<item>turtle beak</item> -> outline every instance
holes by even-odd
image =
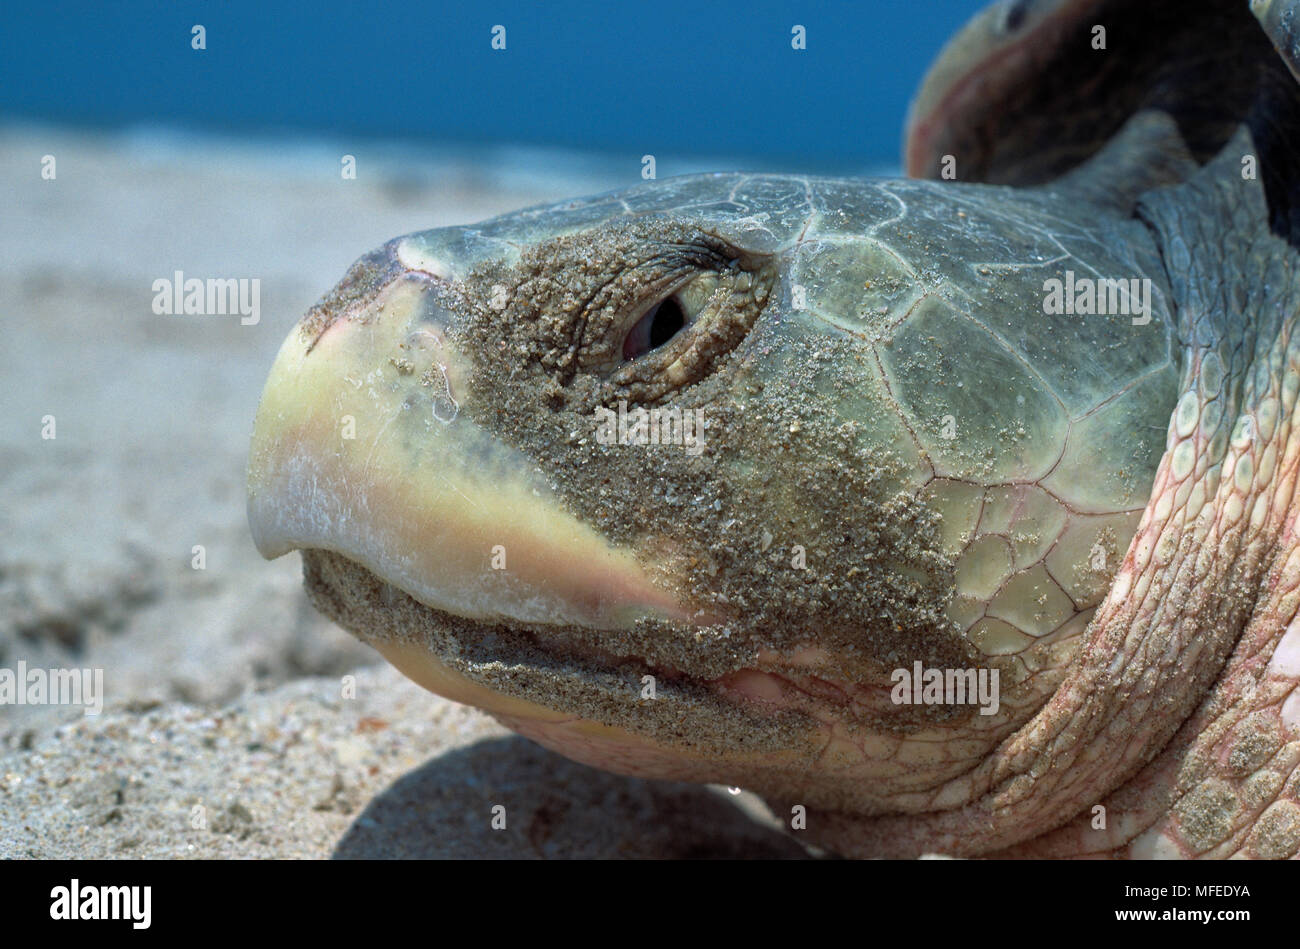
[[[401,238],[358,262],[339,286],[292,330],[280,349],[263,392],[254,427],[248,473],[248,514],[256,547],[269,560],[295,549],[326,549],[345,556],[429,606],[476,620],[575,624],[606,629],[625,628],[644,615],[691,622],[693,612],[659,584],[628,550],[618,549],[566,511],[544,477],[526,457],[474,423],[471,410],[493,393],[479,389],[472,361],[451,342],[458,318],[446,304],[447,278],[425,262],[415,269],[404,264]]]

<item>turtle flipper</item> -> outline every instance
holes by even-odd
[[[1267,40],[1243,5],[1215,0],[1049,0],[1029,4],[1012,1],[988,7],[950,41],[926,77],[911,107],[905,135],[904,168],[910,176],[1017,185],[1045,184],[1082,165],[1108,143],[1132,116],[1145,109],[1162,111],[1174,119],[1188,151],[1202,164],[1218,153],[1258,95],[1255,65],[1275,61]]]

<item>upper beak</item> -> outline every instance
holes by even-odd
[[[353,560],[427,605],[473,619],[575,624],[606,629],[627,627],[644,615],[700,623],[700,616],[652,578],[630,551],[615,547],[568,511],[529,458],[473,422],[471,409],[494,395],[480,384],[472,361],[450,341],[458,316],[445,305],[446,281],[428,271],[404,266],[402,238],[359,262],[333,295],[307,315],[284,341],[267,380],[254,425],[248,473],[248,514],[254,540],[263,557],[274,558],[294,549],[325,548]]]

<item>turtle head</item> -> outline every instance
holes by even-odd
[[[428,688],[489,710],[520,730],[588,762],[640,773],[763,785],[766,769],[805,769],[826,744],[825,730],[792,700],[803,681],[861,683],[865,714],[889,717],[888,674],[904,641],[955,657],[960,649],[940,623],[951,577],[926,510],[901,490],[900,460],[863,442],[870,410],[854,381],[874,370],[849,334],[829,335],[808,309],[828,280],[799,277],[799,238],[813,214],[805,181],[751,178],[743,204],[735,200],[739,176],[698,176],[605,197],[512,214],[474,227],[433,230],[398,238],[363,258],[288,335],[270,373],[255,424],[249,471],[249,511],[255,542],[267,558],[302,549],[308,588],[316,604]],[[851,570],[843,551],[865,544],[876,558]]]
[[[968,260],[1024,251],[993,231],[978,252],[968,247],[972,222],[933,185],[708,174],[399,238],[363,258],[288,336],[273,366],[258,413],[250,458],[249,509],[255,542],[266,557],[303,550],[307,587],[316,605],[429,689],[490,711],[511,727],[579,760],[631,774],[731,783],[811,805],[868,810],[911,806],[910,788],[938,786],[1032,711],[1033,701],[999,704],[996,684],[1049,689],[1062,642],[1072,642],[1099,590],[1075,602],[1045,580],[1044,552],[1067,531],[1067,516],[1034,481],[1060,460],[1064,435],[1037,380],[957,310],[970,302]],[[911,683],[915,666],[983,674],[982,701],[948,705],[899,701],[900,669]],[[907,260],[905,207],[924,204],[951,227],[951,255],[929,252],[928,274]],[[932,342],[934,332],[958,337],[984,370],[998,366],[996,392],[947,379]],[[1038,301],[1021,285],[981,288],[980,298],[1028,309]],[[958,418],[971,441],[1004,442],[1001,452],[956,450],[946,427]],[[1019,436],[987,407],[1003,397],[1013,401]],[[980,541],[975,523],[988,507],[992,536]],[[989,279],[1021,279],[1006,267]]]

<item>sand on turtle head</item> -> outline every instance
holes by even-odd
[[[549,240],[526,251],[518,262],[481,267],[455,288],[452,306],[465,317],[453,329],[455,344],[476,362],[475,395],[463,408],[474,420],[533,459],[573,513],[615,543],[636,550],[694,603],[727,620],[699,631],[647,619],[627,631],[557,629],[554,637],[712,678],[753,663],[760,649],[788,652],[805,645],[821,645],[834,659],[824,672],[853,682],[920,660],[931,666],[968,667],[981,664],[976,649],[956,632],[944,612],[953,588],[953,562],[940,548],[938,516],[907,490],[898,459],[863,447],[855,420],[841,413],[867,373],[861,341],[824,326],[783,318],[771,289],[777,275],[771,259],[727,252],[689,223],[655,220]],[[716,338],[742,326],[728,346],[715,346],[684,384],[660,384],[638,365],[609,367],[607,356],[622,341],[624,317],[686,272],[709,267],[722,278],[708,323]],[[708,426],[704,449],[696,455],[677,445],[600,444],[595,409],[620,403],[703,411]],[[928,718],[968,714],[970,710],[916,706]],[[751,275],[744,293],[729,293],[738,273]],[[489,306],[505,287],[507,306]],[[890,727],[915,725],[894,714]]]

